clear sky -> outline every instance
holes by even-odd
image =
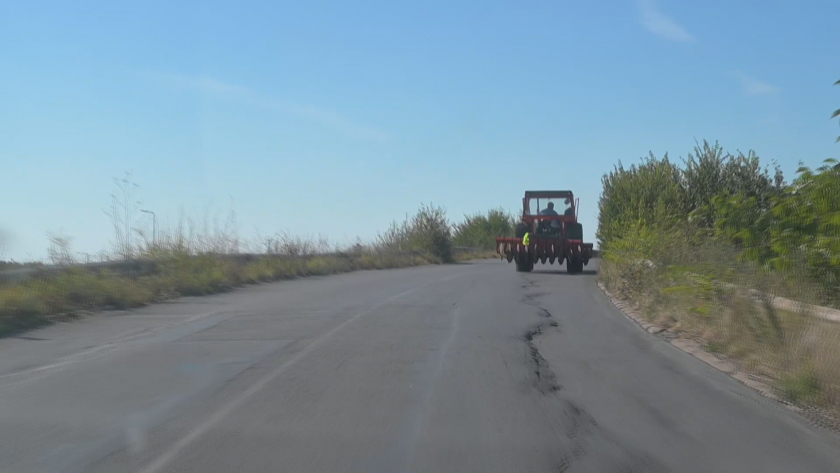
[[[0,221],[5,258],[43,258],[47,246],[46,231],[61,231],[73,237],[76,250],[94,252],[108,245],[112,229],[102,210],[108,205],[113,178],[133,170],[144,206],[155,211],[160,221],[176,221],[179,207],[200,220],[208,206],[223,212],[233,198],[241,236],[280,231],[303,235],[322,234],[338,241],[369,237],[426,203],[446,206],[452,218],[494,207],[518,209],[524,189],[572,189],[581,199],[581,218],[587,240],[594,241],[601,176],[619,160],[630,164],[650,152],[684,157],[698,139],[719,140],[728,151],[755,149],[764,161],[778,160],[790,178],[800,159],[812,166],[839,153],[834,141],[840,130],[828,117],[840,104],[837,22],[840,6],[837,0],[581,1],[348,1],[54,2],[7,0],[0,3]]]

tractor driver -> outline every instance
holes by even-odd
[[[550,216],[557,216],[558,214],[554,209],[554,203],[550,201],[547,205],[547,208],[542,210],[539,214],[541,215]]]
[[[541,215],[548,216],[556,216],[560,215],[554,210],[554,202],[548,202],[547,207],[538,213]],[[560,222],[556,220],[552,220],[550,223],[550,226],[555,229],[560,229]]]

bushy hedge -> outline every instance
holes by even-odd
[[[777,271],[791,271],[806,268],[807,277],[821,286],[823,302],[836,302],[840,283],[840,165],[836,160],[828,159],[816,171],[803,166],[798,169],[796,178],[788,185],[777,165],[772,170],[762,166],[756,153],[732,155],[725,153],[719,145],[704,142],[702,146],[698,145],[680,167],[666,156],[660,160],[652,155],[627,169],[620,164],[603,178],[603,191],[599,204],[600,216],[597,236],[603,249],[607,252],[624,238],[637,235],[640,228],[665,232],[672,228],[690,228],[722,245],[730,245],[738,250],[738,257]]]
[[[599,204],[599,219],[597,237],[602,247],[608,247],[611,242],[626,236],[631,226],[664,227],[682,222],[691,222],[698,227],[713,231],[720,216],[718,201],[736,196],[751,200],[755,204],[753,213],[744,216],[743,224],[749,225],[768,212],[774,199],[784,190],[784,180],[781,170],[776,166],[772,175],[768,169],[761,167],[759,158],[754,153],[730,155],[717,143],[712,145],[705,141],[702,146],[696,145],[693,152],[689,153],[682,166],[672,162],[667,154],[661,160],[652,155],[626,169],[621,163],[602,178],[603,189]]]

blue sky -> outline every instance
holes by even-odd
[[[294,2],[44,2],[33,0],[0,2],[0,228],[5,258],[42,258],[45,254],[48,230],[70,234],[78,251],[94,252],[108,246],[112,228],[102,211],[108,204],[114,178],[133,170],[144,206],[155,211],[160,221],[174,223],[181,209],[200,221],[209,207],[223,213],[232,200],[241,237],[262,233],[321,234],[338,241],[368,238],[426,202],[445,206],[452,218],[494,207],[518,209],[524,189],[571,188],[581,199],[581,216],[587,240],[594,240],[601,176],[619,160],[630,164],[650,152],[684,157],[698,139],[718,140],[730,151],[755,149],[765,162],[776,159],[791,178],[799,160],[811,165],[838,154],[834,140],[840,130],[828,117],[840,104],[836,28],[840,2],[646,0],[588,2],[556,1]]]

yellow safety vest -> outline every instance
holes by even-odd
[[[528,232],[527,231],[523,237],[522,242],[522,243],[527,246],[529,245],[530,237],[530,233]]]

